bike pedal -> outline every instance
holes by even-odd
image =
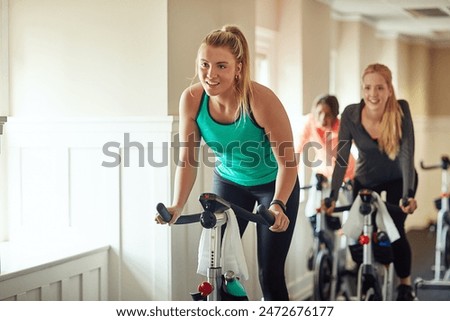
[[[191,294],[190,292],[191,298],[192,296],[193,301],[206,301],[207,299],[207,297],[206,296],[202,296],[200,292],[192,292]]]

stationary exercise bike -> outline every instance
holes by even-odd
[[[442,156],[439,164],[428,166],[421,162],[421,168],[425,170],[439,169],[440,168],[442,172],[441,177],[441,196],[435,200],[435,206],[438,211],[436,226],[435,262],[434,269],[434,278],[431,280],[423,280],[421,277],[415,280],[416,293],[420,289],[428,289],[445,290],[450,291],[450,211],[449,207],[450,202],[449,179],[450,160],[448,156]]]
[[[359,266],[357,280],[357,291],[356,300],[365,301],[388,301],[393,300],[393,295],[394,283],[393,285],[394,272],[393,261],[394,257],[389,237],[386,231],[381,230],[376,225],[376,215],[380,215],[375,204],[376,200],[376,195],[372,190],[364,189],[357,194],[360,199],[359,214],[363,216],[363,223],[362,232],[359,236],[357,243],[350,246],[350,251],[353,259]],[[393,211],[401,211],[400,207],[388,203],[384,203],[388,212]],[[403,198],[402,202],[403,206],[407,206],[408,200]]]
[[[198,291],[190,293],[194,301],[246,301],[248,299],[245,289],[235,275],[234,271],[226,271],[223,273],[221,264],[222,246],[222,227],[228,222],[228,215],[235,215],[243,219],[268,226],[274,225],[274,216],[262,205],[258,205],[256,213],[251,213],[240,207],[225,200],[213,193],[204,193],[200,195],[199,200],[203,208],[201,213],[181,215],[178,219],[175,224],[188,224],[200,222],[203,228],[210,230],[209,239],[209,265],[207,269],[207,280],[201,283],[198,287]],[[165,222],[171,221],[171,216],[164,204],[160,203],[156,206],[158,212]]]
[[[308,268],[313,271],[313,300],[318,301],[335,301],[339,293],[347,299],[351,298],[350,287],[345,286],[345,275],[349,272],[345,270],[346,254],[347,254],[346,245],[342,246],[343,240],[346,237],[337,231],[341,228],[341,221],[339,217],[328,215],[318,207],[316,216],[313,216],[315,222],[312,254],[308,262]],[[318,173],[316,176],[316,186],[307,186],[302,189],[315,187],[316,191],[320,193],[321,199],[327,202],[324,196],[324,190],[328,182],[327,178],[323,175]],[[335,208],[333,213],[337,213],[347,211],[351,206],[343,206]],[[348,194],[351,190],[350,184],[343,184],[344,193]]]

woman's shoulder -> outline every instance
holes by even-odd
[[[342,113],[341,114],[341,119],[345,119],[348,118],[354,120],[358,120],[360,117],[361,106],[361,102],[359,103],[351,104],[345,107]]]
[[[200,101],[204,91],[202,86],[201,83],[195,83],[184,89],[181,95],[181,99],[184,99],[188,101],[193,101],[197,100]]]
[[[252,88],[252,92],[255,100],[256,99],[263,101],[268,98],[272,97],[276,97],[275,93],[268,87],[264,85],[254,81],[253,80],[251,84]]]
[[[404,99],[398,99],[397,101],[400,106],[401,107],[403,111],[408,110],[409,110],[409,103]]]
[[[184,111],[185,112],[192,112],[196,113],[196,111],[198,108],[202,99],[204,91],[203,88],[200,83],[196,83],[186,88],[182,93],[180,99],[180,112]]]
[[[406,100],[402,99],[399,99],[397,100],[402,112],[404,117],[402,118],[404,119],[412,121],[412,117],[411,112],[409,105],[409,104]]]
[[[266,112],[270,110],[273,110],[277,108],[282,106],[281,102],[275,93],[268,87],[259,83],[252,81],[252,98],[250,102],[251,106],[252,113]]]

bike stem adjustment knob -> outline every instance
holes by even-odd
[[[208,211],[204,211],[201,214],[201,216],[200,220],[201,224],[204,228],[209,229],[213,228],[216,224],[217,223],[217,219],[213,212]]]
[[[214,289],[214,288],[209,282],[205,281],[198,286],[198,290],[203,297],[205,297],[209,295]]]
[[[373,200],[372,191],[367,189],[364,189],[359,192],[360,199],[361,197],[360,213],[364,215],[367,215],[371,213],[373,209],[372,210],[372,206]]]
[[[358,244],[364,245],[369,244],[370,238],[369,240],[369,236],[365,235],[360,235],[359,238],[358,242],[360,243]]]

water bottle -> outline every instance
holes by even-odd
[[[388,236],[386,232],[380,231],[377,235],[378,245],[382,247],[389,247],[391,244]]]
[[[225,278],[225,283],[227,292],[231,295],[238,297],[246,297],[247,295],[245,290],[243,286],[240,281],[236,277],[234,272],[232,271],[227,271],[224,276]]]

